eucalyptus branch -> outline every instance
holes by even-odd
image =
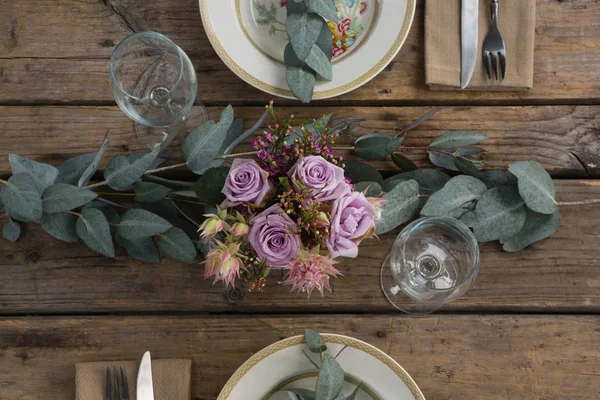
[[[97,198],[97,200],[113,206],[126,209],[132,209],[132,207],[130,207],[123,205],[107,200],[103,198]]]
[[[155,173],[164,171],[178,168],[186,166],[186,165],[185,161],[184,163],[181,163],[163,167],[146,171],[144,174],[145,175],[150,175]]]
[[[557,202],[555,203],[559,206],[570,206],[587,205],[596,204],[600,203],[600,199],[588,199],[590,200],[585,200],[569,202]]]
[[[81,217],[81,214],[73,211],[69,211],[67,212],[78,217]]]
[[[201,225],[199,224],[186,214],[183,211],[176,203],[173,199],[169,197],[169,199],[174,206],[183,217],[184,217],[190,222],[194,225],[198,227]]]
[[[320,370],[320,368],[310,357],[303,348],[302,350],[303,354],[304,354],[310,363],[318,370]],[[321,356],[322,358],[322,355]]]
[[[258,151],[252,151],[250,152],[245,152],[233,154],[226,154],[219,156],[215,157],[215,159],[223,159],[234,158],[239,156],[254,155],[258,154]]]

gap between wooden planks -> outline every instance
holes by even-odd
[[[538,160],[554,177],[580,178],[597,177],[600,170],[600,106],[547,106],[507,107],[448,107],[408,135],[405,146],[426,146],[433,138],[451,130],[475,130],[488,135],[490,139],[480,145],[488,152],[484,155],[488,169],[504,169],[512,162],[523,160]],[[132,122],[116,107],[0,107],[0,176],[7,176],[10,171],[7,155],[14,153],[40,161],[56,165],[68,158],[97,150],[108,131],[110,146],[103,165],[115,154],[145,150],[135,135]],[[350,117],[366,119],[360,126],[339,139],[339,145],[349,146],[362,134],[370,132],[396,133],[416,120],[432,108],[428,107],[290,107],[280,109],[285,113],[295,113],[298,121],[317,117],[322,113],[333,113],[333,118]],[[265,110],[261,107],[235,107],[236,117],[243,116],[246,128],[253,124]],[[404,154],[421,167],[430,167],[426,153],[421,150]],[[377,161],[370,164],[381,170],[397,170],[391,161]],[[208,111],[211,119],[217,119],[223,107],[209,107]],[[182,162],[176,140],[173,148],[174,162]],[[338,152],[349,160],[357,159],[350,150]],[[239,151],[251,150],[249,142],[239,147]]]
[[[0,25],[6,27],[6,35],[0,43],[0,104],[76,104],[113,101],[109,86],[109,58],[116,44],[134,31],[153,30],[164,33],[181,46],[190,56],[197,70],[199,86],[198,97],[199,101],[224,102],[229,101],[248,102],[267,101],[271,96],[254,89],[233,74],[214,52],[203,29],[197,0],[106,0],[102,1],[46,0],[28,0],[7,4],[0,16]],[[378,77],[361,88],[329,102],[460,102],[474,104],[479,101],[530,104],[549,102],[572,102],[597,103],[600,96],[600,82],[597,77],[600,58],[600,0],[561,1],[557,0],[537,0],[535,63],[535,80],[533,90],[524,93],[506,92],[491,92],[431,91],[425,86],[424,69],[424,0],[419,0],[413,26],[406,42],[397,57]]]
[[[74,399],[75,364],[83,361],[138,360],[145,350],[150,350],[154,358],[192,358],[192,399],[214,399],[236,369],[254,353],[281,339],[303,333],[305,326],[322,332],[344,334],[366,341],[387,353],[403,366],[419,386],[428,400],[467,399],[471,400],[540,399],[598,400],[600,375],[600,316],[435,316],[416,318],[397,315],[358,316],[265,317],[260,315],[247,318],[150,317],[48,318],[32,317],[0,320],[0,398],[30,400],[42,398],[49,400]]]

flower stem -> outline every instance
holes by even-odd
[[[114,192],[116,193],[106,192],[95,192],[99,195],[112,196],[136,196],[136,194],[134,193],[122,193]]]
[[[151,170],[146,171],[144,175],[149,175],[153,174],[157,172],[160,172],[168,170],[182,167],[186,166],[186,162],[178,164],[167,166]]]
[[[67,212],[78,217],[81,217],[81,214],[76,212],[70,211]]]
[[[172,198],[169,198],[169,199],[177,210],[178,210],[178,212],[182,214],[183,218],[184,217],[194,225],[199,228],[199,224],[194,221],[194,220],[184,213],[181,209]]]
[[[234,154],[228,154],[215,157],[215,159],[223,159],[234,158],[239,156],[254,155],[258,154],[258,151],[253,151],[249,152],[246,152]]]
[[[107,181],[103,181],[84,187],[84,189],[92,189],[98,187],[105,186],[107,183]]]
[[[0,183],[5,184],[6,186],[7,182],[7,181],[0,179]]]
[[[333,146],[333,150],[353,150],[356,148],[353,146]]]
[[[600,199],[588,199],[590,200],[585,200],[570,202],[557,202],[556,204],[559,206],[568,206],[587,205],[596,204],[600,203]]]
[[[206,205],[206,203],[198,202],[181,198],[182,197],[178,197],[178,201],[184,202],[192,204],[201,205]],[[167,196],[165,199],[169,199]]]

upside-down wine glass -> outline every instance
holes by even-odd
[[[135,128],[138,137],[150,148],[161,145],[170,134],[197,127],[207,120],[206,109],[201,105],[192,109],[197,93],[197,79],[192,63],[184,51],[168,38],[160,33],[148,31],[133,34],[123,40],[115,49],[111,57],[110,66],[111,87],[114,98],[123,112],[136,123]]]
[[[386,297],[394,307],[404,312],[414,314],[427,314],[435,311],[444,305],[462,296],[470,288],[478,273],[479,259],[479,249],[476,239],[468,227],[458,220],[447,217],[431,217],[417,220],[405,227],[395,240],[392,250],[384,262],[381,272],[381,286]]]

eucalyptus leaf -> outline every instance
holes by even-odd
[[[384,180],[380,173],[375,168],[368,164],[359,162],[346,161],[344,167],[345,177],[350,179],[354,183],[358,183],[366,181],[379,183],[378,184],[383,186]]]
[[[431,142],[430,147],[443,150],[448,149],[452,149],[460,147],[468,146],[484,141],[488,139],[488,137],[478,132],[462,131],[452,131],[437,137]]]
[[[382,197],[385,201],[382,210],[381,216],[376,225],[376,234],[383,234],[392,230],[413,218],[419,206],[419,186],[416,180],[408,180],[400,183]]]
[[[192,189],[195,193],[200,201],[207,204],[220,204],[225,198],[222,192],[229,170],[229,167],[220,167],[208,170],[194,185]]]
[[[268,118],[269,114],[269,110],[266,110],[260,118],[255,123],[255,124],[230,144],[227,147],[224,152],[224,154],[231,154],[237,145],[238,145],[252,135],[263,125],[264,121]]]
[[[483,168],[482,161],[473,161],[465,157],[461,156],[457,156],[454,160],[454,164],[459,171],[465,174],[481,179],[485,176],[480,170],[480,167]]]
[[[161,217],[146,210],[140,209],[132,209],[124,213],[121,219],[118,229],[118,234],[123,238],[133,240],[153,236],[167,231],[173,227],[168,221]]]
[[[536,212],[544,214],[553,214],[557,209],[557,205],[555,199],[555,186],[551,177],[537,161],[522,161],[514,163],[509,166],[509,172],[518,177],[518,187],[520,195],[522,196],[528,208]]]
[[[100,165],[104,155],[107,151],[109,142],[106,136],[99,150],[95,154],[93,159],[86,168],[81,175],[78,181],[77,186],[82,187],[87,186],[90,180]]]
[[[146,182],[136,182],[134,185],[134,190],[136,194],[135,199],[137,202],[146,203],[150,203],[158,201],[164,199],[171,191],[171,189],[156,183]]]
[[[494,187],[508,185],[517,185],[518,183],[517,177],[508,171],[498,170],[485,171],[482,180],[487,186],[489,190]]]
[[[135,203],[136,208],[146,210],[163,218],[168,220],[179,217],[179,212],[170,199],[166,199],[151,203]]]
[[[430,162],[435,165],[442,168],[454,171],[460,171],[456,161],[457,158],[463,158],[473,164],[478,170],[483,168],[485,164],[484,161],[475,159],[469,156],[481,153],[483,149],[469,147],[454,150],[450,153],[446,151],[440,151],[433,149],[429,149],[428,151]],[[477,177],[481,177],[479,173]]]
[[[43,230],[52,236],[62,241],[70,243],[74,243],[78,241],[78,236],[76,230],[76,218],[73,214],[66,212],[61,213],[43,214],[40,224]]]
[[[327,56],[320,48],[317,44],[314,44],[307,58],[306,56],[305,62],[308,66],[320,76],[325,79],[331,81],[333,78],[333,72],[331,63]]]
[[[38,185],[40,192],[44,190],[49,186],[54,183],[59,173],[58,169],[56,167],[38,162],[15,154],[9,154],[9,161],[13,175],[20,174],[27,174],[31,176]]]
[[[80,239],[82,239],[87,246],[93,250],[105,256],[114,258],[114,247],[109,225],[105,216],[100,210],[93,208],[84,208],[76,222],[76,232]]]
[[[323,52],[329,61],[333,60],[332,59],[333,53],[333,43],[331,30],[327,24],[323,24],[321,31],[317,39],[316,44]]]
[[[192,241],[185,233],[182,229],[175,227],[168,231],[160,234],[158,238],[158,245],[162,252],[163,252],[170,257],[186,263],[191,263],[195,260],[197,253],[194,245]]]
[[[197,129],[190,133],[183,143],[182,148],[182,153],[186,161],[187,167],[197,174],[207,167],[218,153],[229,129],[233,121],[234,114],[231,105],[228,105],[221,114],[219,123],[215,123],[211,121],[204,124]]]
[[[387,158],[395,149],[391,151],[388,150],[389,144],[393,142],[393,138],[390,135],[375,133],[366,134],[357,139],[354,144],[354,152],[360,157],[367,160],[379,160]]]
[[[376,182],[363,181],[355,185],[354,190],[358,192],[365,192],[365,197],[379,197],[383,190],[380,184]]]
[[[404,156],[396,153],[393,153],[391,156],[394,163],[397,167],[404,171],[413,171],[418,169],[418,167],[410,160]]]
[[[550,215],[537,213],[527,208],[527,213],[523,227],[517,234],[500,239],[500,241],[503,245],[503,250],[509,252],[516,252],[524,249],[533,243],[544,239],[552,235],[558,228],[560,224],[560,215],[558,211]]]
[[[332,122],[333,126],[331,128],[329,133],[332,134],[341,133],[347,130],[351,130],[353,128],[357,126],[362,122],[366,121],[366,119],[357,118],[349,117],[345,117],[343,118],[336,119]]]
[[[19,223],[9,218],[4,221],[2,231],[3,237],[7,240],[11,242],[16,242],[21,234],[21,227]]]
[[[314,88],[316,80],[314,73],[302,67],[292,66],[287,66],[287,79],[288,85],[295,96],[304,103],[309,103],[311,100],[314,92]]]
[[[117,234],[115,238],[118,244],[119,244],[125,248],[129,256],[144,262],[151,263],[160,263],[160,258],[158,249],[152,237],[139,238],[135,239],[127,239],[118,234]]]
[[[124,156],[120,154],[112,158],[109,162],[104,172],[104,177],[107,182],[108,186],[117,191],[121,191],[129,189],[135,182],[139,180],[150,167],[160,152],[160,148],[158,147],[151,152],[150,152],[131,163]]]
[[[159,167],[166,162],[169,158],[165,155],[163,155],[167,153],[159,153],[158,155],[152,163],[148,168],[150,169],[154,169]],[[137,152],[127,155],[127,159],[130,163],[134,163],[134,162],[148,154],[148,152],[146,151],[139,151],[141,152]]]
[[[243,118],[235,118],[228,130],[224,140],[218,153],[219,157],[220,156],[228,154],[227,149],[235,143],[238,138],[242,135],[243,131]],[[215,158],[203,169],[198,171],[199,174],[204,174],[208,170],[212,168],[216,168],[221,166],[226,160],[222,158]]]
[[[488,190],[481,198],[477,204],[474,213],[475,221],[470,216],[463,221],[471,228],[478,242],[486,242],[508,237],[516,234],[523,228],[526,217],[526,209],[525,204],[516,187],[512,186],[500,186]]]
[[[305,329],[305,338],[307,346],[312,353],[322,353],[327,350],[327,346],[325,341],[319,333],[315,331],[310,329]]]
[[[286,392],[287,392],[291,400],[315,400],[316,398],[316,392],[311,390],[305,389],[301,389],[292,388],[288,389],[285,389],[281,391]]]
[[[395,187],[402,182],[410,180],[415,180],[419,185],[419,194],[423,196],[420,200],[420,207],[423,207],[427,201],[426,196],[430,196],[439,190],[450,180],[450,176],[441,171],[433,169],[420,169],[418,170],[401,173],[391,177],[384,181],[383,188],[385,192],[389,192]]]
[[[98,197],[97,193],[77,186],[59,183],[48,187],[43,193],[42,200],[43,209],[44,213],[56,213],[69,211],[82,206],[88,203]]]
[[[434,150],[427,150],[428,156],[431,163],[436,166],[447,170],[454,171],[459,171],[455,164],[454,159],[455,159],[454,155],[443,152],[441,152]]]
[[[117,230],[117,226],[120,222],[121,217],[119,213],[110,205],[100,200],[95,200],[83,206],[83,209],[90,208],[95,208],[99,210],[104,214],[108,221],[110,226],[111,233],[116,234]]]
[[[42,216],[42,204],[40,188],[34,179],[28,173],[16,173],[10,177],[4,187],[0,188],[0,200],[4,206],[6,211],[11,218],[24,222],[39,222]]]
[[[487,190],[486,185],[478,179],[467,175],[462,175],[453,178],[448,181],[443,188],[435,193],[430,197],[421,211],[421,215],[426,216],[451,216],[457,210],[461,209],[465,204],[481,198]]]
[[[293,13],[302,13],[306,12],[306,4],[305,6],[304,0],[292,0],[287,2],[286,6],[287,10],[287,14],[289,15]]]
[[[71,158],[60,164],[57,168],[59,173],[54,183],[64,183],[73,185],[77,185],[78,182],[83,173],[95,158],[96,153],[88,153]]]
[[[182,190],[180,191],[176,191],[172,193],[174,195],[189,198],[197,199],[198,197],[198,195],[192,190]]]
[[[337,11],[335,6],[333,0],[307,0],[306,4],[308,10],[314,13],[318,14],[327,19],[338,23],[339,19]]]
[[[305,60],[309,55],[313,46],[316,42],[320,34],[324,24],[323,20],[319,15],[309,12],[303,12],[301,13],[293,13],[289,14],[286,20],[286,24],[287,32],[295,53],[300,60]]]
[[[339,363],[328,354],[324,354],[322,363],[317,380],[316,389],[316,400],[331,400],[336,398],[341,393],[344,382],[344,372]]]

